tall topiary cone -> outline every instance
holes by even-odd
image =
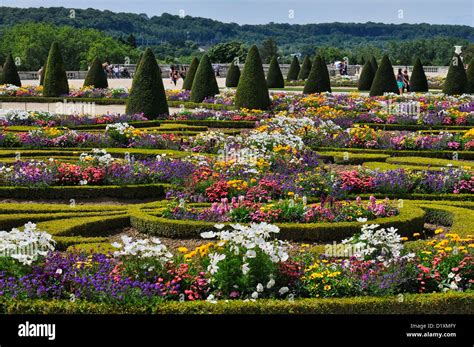
[[[310,73],[312,66],[309,56],[305,56],[304,60],[298,75],[298,80],[303,80],[307,79]]]
[[[468,88],[467,93],[474,94],[474,57],[470,62],[468,68],[466,72],[468,81]]]
[[[50,49],[46,65],[46,69],[44,73],[43,90],[43,96],[58,96],[70,93],[69,92],[69,89],[67,77],[63,62],[62,56],[57,42],[53,42]]]
[[[330,79],[326,64],[323,58],[319,54],[315,59],[312,65],[311,71],[306,81],[304,89],[302,94],[307,94],[327,92],[331,92]]]
[[[268,88],[284,88],[284,79],[281,71],[279,65],[277,58],[274,56],[271,60],[267,76],[267,84]]]
[[[9,84],[21,87],[21,81],[16,67],[15,62],[11,54],[8,54],[6,61],[3,67],[3,70],[0,76],[0,84]]]
[[[372,56],[370,60],[370,62],[371,62],[374,74],[375,75],[378,69],[378,65],[376,60],[374,56]]]
[[[126,107],[126,114],[132,114],[143,113],[150,119],[156,118],[163,115],[168,115],[169,111],[167,101],[160,70],[155,57],[151,49],[147,48],[144,53],[133,79],[132,85]]]
[[[392,93],[399,94],[398,88],[392,65],[387,55],[384,55],[375,75],[370,91],[370,96],[380,96],[386,93]]]
[[[257,47],[254,44],[250,49],[247,55],[243,71],[240,79],[238,85],[235,98],[235,104],[238,108],[259,109],[266,109],[270,106],[271,102],[269,97],[268,88],[266,83],[265,76],[260,55]]]
[[[237,87],[240,79],[241,74],[240,71],[239,66],[232,62],[227,72],[226,81],[225,83],[226,87]]]
[[[449,95],[460,95],[464,93],[468,92],[468,81],[464,67],[461,59],[459,55],[455,54],[451,61],[447,76],[443,88],[443,93]]]
[[[409,84],[410,86],[410,91],[415,92],[428,92],[428,83],[421,60],[418,57],[415,62]]]
[[[294,81],[298,80],[298,76],[300,71],[300,64],[298,58],[295,56],[294,55],[292,62],[288,71],[287,77],[287,81]]]
[[[193,102],[199,103],[203,101],[206,97],[212,97],[219,93],[219,90],[214,71],[211,64],[210,60],[206,54],[204,54],[199,63],[192,85],[190,100]]]
[[[185,79],[183,83],[183,89],[186,90],[191,90],[195,76],[199,63],[199,59],[195,57],[194,57],[187,72]]]
[[[366,91],[370,90],[371,87],[375,76],[375,73],[373,69],[371,61],[369,59],[364,65],[359,78],[358,85],[358,90],[362,91]]]
[[[92,86],[96,88],[108,88],[107,76],[98,57],[95,57],[85,78],[83,86]]]

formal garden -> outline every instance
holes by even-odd
[[[300,62],[295,57],[287,77],[282,75],[277,59],[272,60],[266,77],[257,46],[250,48],[242,72],[234,63],[227,75],[226,88],[219,88],[208,55],[193,61],[182,90],[165,90],[154,54],[149,48],[141,55],[131,88],[110,88],[98,58],[92,63],[82,89],[69,88],[59,45],[53,42],[40,86],[22,85],[12,57],[7,57],[0,80],[0,102],[91,102],[98,105],[125,105],[125,112],[98,115],[0,109],[0,245],[0,313],[349,313],[422,314],[471,313],[474,296],[474,61],[466,71],[459,55],[454,56],[446,79],[436,84],[441,90],[434,93],[419,58],[413,69],[410,93],[399,95],[390,58],[366,61],[355,92],[334,93],[325,60],[320,56]],[[283,91],[285,85],[301,85],[302,91]]]

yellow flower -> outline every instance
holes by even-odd
[[[289,196],[293,196],[296,194],[293,192],[288,192],[287,195]]]
[[[189,250],[185,247],[179,247],[178,250],[178,252],[183,253],[187,253],[188,251]]]
[[[414,233],[413,236],[415,237],[419,237],[420,235],[420,233]]]
[[[325,285],[324,288],[325,291],[327,291],[331,289],[331,286],[329,285]]]
[[[444,250],[447,252],[452,251],[452,247],[446,247]]]
[[[400,240],[402,241],[406,241],[409,239],[406,237],[401,237]]]
[[[443,229],[439,228],[440,229],[436,229],[434,233],[437,234],[443,233],[445,231]]]
[[[470,248],[474,248],[474,244],[468,244],[469,249]]]

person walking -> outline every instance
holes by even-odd
[[[397,84],[397,86],[399,90],[399,94],[401,95],[403,94],[404,86],[404,78],[401,67],[399,70],[398,68],[398,73],[396,78]]]
[[[406,88],[406,92],[409,93],[410,91],[409,77],[407,69],[406,68],[403,72],[403,77],[404,87],[404,91]]]

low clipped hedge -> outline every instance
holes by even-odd
[[[447,131],[456,130],[470,130],[473,126],[466,125],[466,126],[439,125],[434,125],[412,124],[390,124],[368,123],[357,123],[361,126],[367,126],[375,129],[390,130],[407,130],[411,131],[430,130],[443,130]]]
[[[130,221],[132,226],[143,233],[164,237],[177,238],[186,238],[199,237],[200,233],[207,231],[213,230],[216,223],[190,220],[172,220],[143,211],[138,207],[130,209]],[[281,230],[277,238],[297,241],[301,240],[314,241],[338,241],[350,237],[355,233],[360,232],[361,223],[357,222],[335,222],[333,223],[275,223]],[[400,211],[399,215],[395,216],[375,219],[374,223],[384,226],[391,226],[399,229],[402,235],[423,231],[425,211],[408,201],[406,201]],[[202,205],[192,205],[199,208]]]
[[[424,158],[410,157],[403,157],[396,157],[388,158],[385,162],[392,164],[413,165],[417,166],[419,165],[441,167],[446,167],[447,165],[451,165],[455,167],[459,167],[468,166],[474,167],[474,162],[453,160],[436,158],[437,159],[422,157]]]
[[[362,164],[367,161],[378,162],[385,162],[391,156],[386,154],[376,154],[368,153],[370,154],[362,153],[353,153],[347,151],[348,156],[346,161],[344,157],[344,153],[338,152],[317,152],[321,157],[335,163],[342,164],[346,164],[357,165]]]
[[[19,103],[17,102],[34,103],[54,103],[66,101],[70,102],[93,103],[97,105],[125,105],[128,99],[126,98],[91,98],[69,97],[55,97],[33,96],[0,96],[0,102],[12,102]],[[207,103],[198,103],[186,101],[172,101],[168,100],[168,106],[176,108],[183,106],[186,108],[199,108],[201,107],[216,110],[232,110],[237,108],[232,105],[215,104]]]
[[[41,188],[5,186],[0,187],[0,198],[23,199],[68,199],[103,198],[101,197],[128,199],[161,198],[165,198],[166,190],[172,186],[168,184],[144,184],[142,185],[104,186],[53,186]]]
[[[455,151],[447,150],[404,150],[382,149],[349,148],[325,147],[321,147],[313,146],[312,149],[318,152],[347,152],[351,153],[372,154],[386,154],[390,156],[412,156],[451,159]],[[474,160],[474,151],[457,151],[459,159],[470,160]],[[366,161],[374,161],[367,157],[369,159]]]
[[[417,294],[405,294],[402,302],[398,296],[380,297],[324,298],[296,299],[292,301],[288,300],[264,299],[253,301],[232,300],[228,301],[220,301],[215,304],[204,301],[186,302],[165,302],[151,305],[93,303],[81,300],[72,301],[66,300],[15,300],[0,298],[0,314],[7,314],[325,314],[456,314],[474,314],[473,302],[474,298],[474,292],[449,292],[447,293]]]
[[[255,121],[242,121],[220,120],[194,120],[160,120],[140,121],[130,122],[128,123],[136,128],[144,128],[156,126],[159,126],[163,124],[178,124],[194,126],[199,126],[211,128],[254,128],[256,123]],[[91,125],[85,125],[69,126],[68,129],[82,130],[105,129],[108,124],[89,124]]]

